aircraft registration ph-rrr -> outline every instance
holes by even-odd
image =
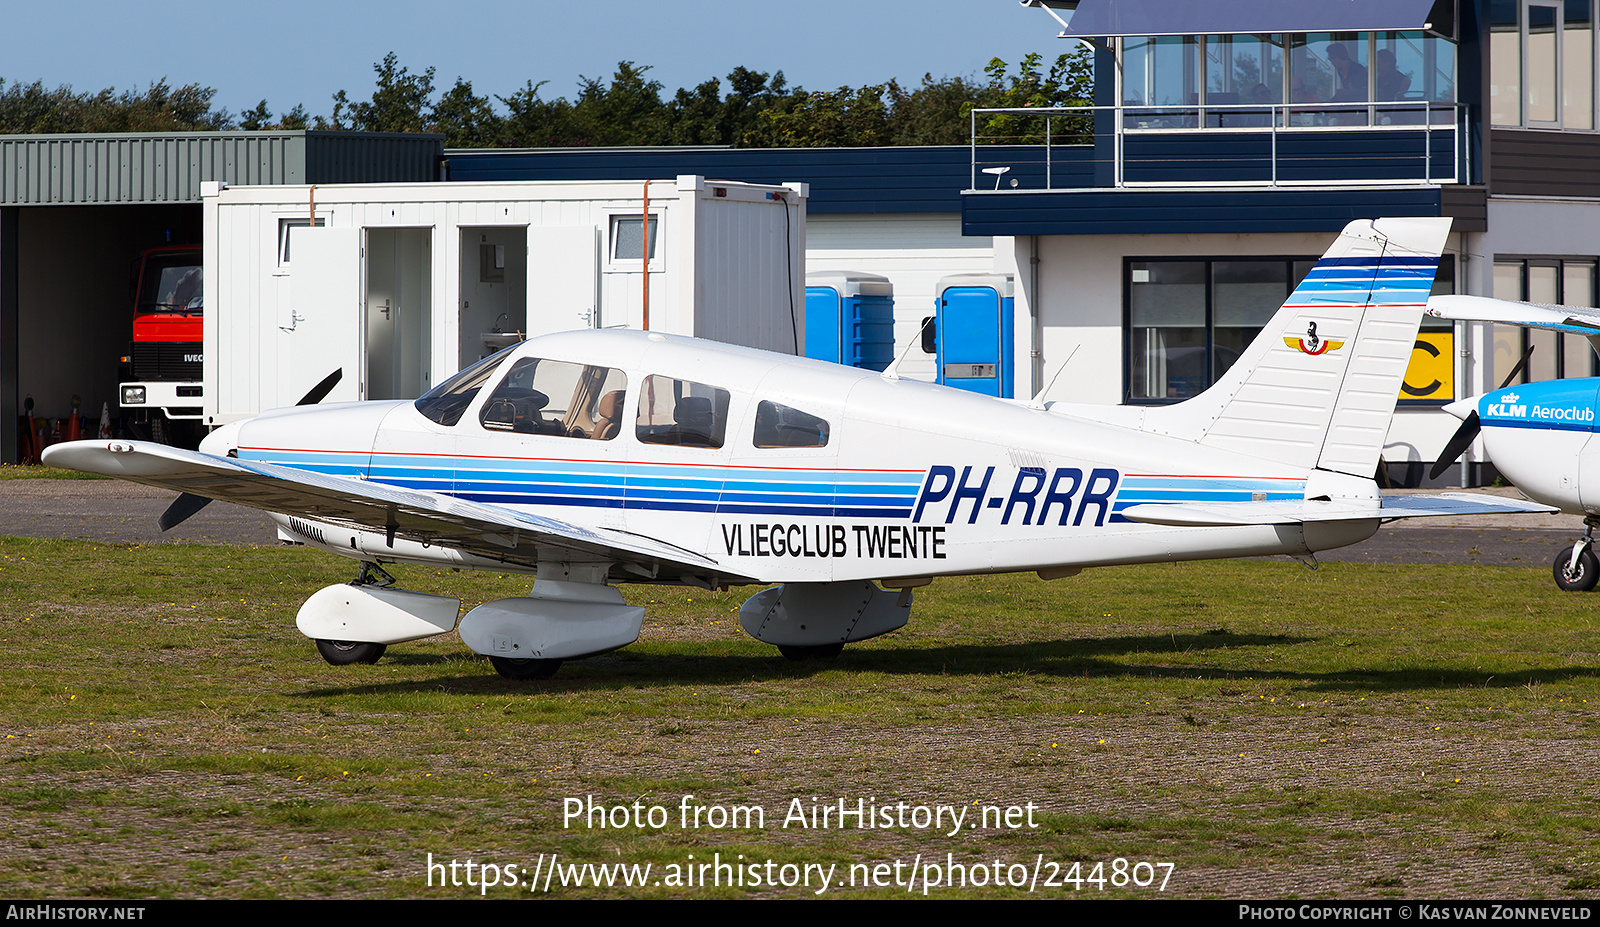
[[[416,401],[365,402],[278,410],[214,431],[198,453],[131,441],[83,441],[49,448],[47,463],[183,491],[163,525],[187,516],[202,496],[264,509],[293,538],[363,562],[357,582],[323,588],[303,605],[296,623],[331,663],[373,662],[387,645],[458,629],[464,643],[511,678],[547,677],[562,661],[622,647],[637,639],[644,611],[626,604],[613,583],[646,582],[708,587],[779,583],[749,598],[739,612],[744,630],[792,657],[830,656],[847,644],[893,631],[908,622],[912,589],[943,575],[1030,571],[1052,580],[1093,566],[1284,554],[1313,563],[1315,552],[1364,540],[1391,518],[1548,509],[1526,503],[1468,495],[1383,498],[1372,480],[1450,220],[1405,218],[1352,222],[1216,386],[1179,405],[1136,407],[1007,401],[822,362],[649,332],[598,330],[540,336],[470,366]],[[395,562],[534,572],[531,593],[474,607],[457,624],[458,600],[394,588],[381,565]]]

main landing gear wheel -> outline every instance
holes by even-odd
[[[523,659],[496,657],[490,657],[490,662],[502,677],[512,680],[540,680],[552,678],[564,661],[560,659]]]
[[[836,658],[842,653],[843,643],[801,646],[793,645],[777,645],[780,652],[786,659],[798,661]]]
[[[343,641],[316,639],[317,650],[330,665],[340,666],[358,664],[374,664],[382,657],[386,650],[386,645],[379,643]]]
[[[1558,587],[1564,591],[1575,592],[1583,592],[1593,590],[1600,581],[1600,561],[1591,548],[1585,547],[1579,555],[1576,565],[1572,564],[1571,548],[1563,548],[1553,563],[1553,577]]]

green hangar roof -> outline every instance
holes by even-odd
[[[199,203],[201,182],[222,181],[233,185],[386,182],[423,182],[437,179],[443,135],[306,131],[76,134],[0,136],[0,206],[180,203]]]

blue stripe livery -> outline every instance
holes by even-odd
[[[737,514],[907,518],[922,482],[922,474],[881,471],[788,470],[587,461],[490,459],[377,453],[366,455],[273,450],[241,452],[242,457],[339,476],[366,476],[374,482],[431,491],[473,501],[504,505],[550,505]]]

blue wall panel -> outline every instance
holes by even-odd
[[[809,213],[879,213],[960,212],[962,191],[969,187],[971,176],[970,148],[963,146],[852,149],[734,149],[712,148],[608,149],[561,149],[530,151],[471,150],[447,152],[450,181],[568,180],[647,180],[694,174],[722,180],[775,184],[796,181],[810,183]],[[1017,177],[1022,188],[1043,188],[1045,171],[1043,149],[998,147],[983,149],[984,162],[1013,166],[1003,182]],[[1085,175],[1089,149],[1056,148],[1052,172]],[[980,185],[994,179],[980,174]]]
[[[1251,190],[1193,191],[1089,190],[1067,193],[974,193],[963,197],[963,235],[1004,235],[1321,232],[1341,230],[1350,220],[1383,216],[1441,216],[1441,191],[1436,188],[1398,189],[1339,188],[1324,190]]]

